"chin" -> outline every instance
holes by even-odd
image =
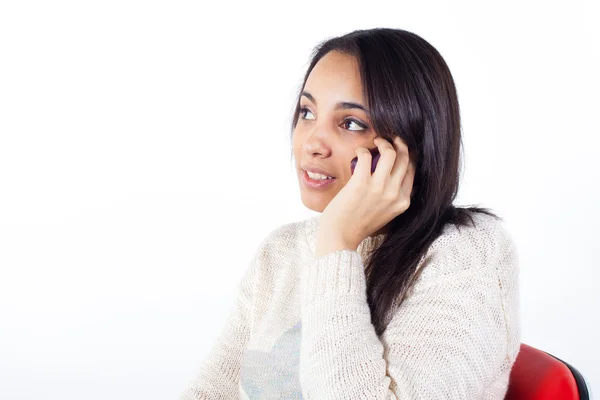
[[[317,196],[315,196],[309,193],[310,194],[302,194],[302,201],[305,206],[306,207],[311,210],[314,211],[321,213],[323,212],[329,202],[328,200],[327,202],[322,199],[317,198]]]

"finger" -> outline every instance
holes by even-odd
[[[406,194],[407,198],[410,202],[412,192],[414,187],[415,168],[413,163],[411,162],[410,161],[408,168],[401,185],[401,191]]]
[[[392,144],[387,140],[380,137],[374,138],[374,142],[377,146],[380,156],[379,160],[376,167],[374,174],[374,178],[379,179],[386,179],[389,177],[394,165],[397,154]]]
[[[409,154],[407,145],[404,142],[399,136],[395,136],[393,142],[394,147],[396,151],[397,155],[393,168],[391,172],[391,177],[393,181],[400,185],[403,179],[406,174],[409,167]]]
[[[365,147],[358,147],[355,149],[355,153],[358,159],[354,171],[353,176],[360,180],[366,180],[370,178],[371,174],[371,166],[372,156],[369,150]]]
[[[394,139],[394,144],[400,156],[397,158],[398,164],[392,173],[392,180],[399,185],[400,194],[405,194],[409,200],[413,189],[414,179],[416,171],[414,163],[410,159],[408,148],[399,136]]]

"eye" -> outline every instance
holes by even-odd
[[[300,112],[301,118],[304,119],[309,119],[305,117],[307,112],[311,114],[312,116],[312,112],[306,107],[301,107]],[[314,119],[314,117],[310,119]]]
[[[345,121],[344,119],[343,126],[347,129],[353,131],[361,131],[366,130],[369,128],[367,126],[361,123],[356,120],[352,119],[346,119]],[[348,124],[354,124],[360,128],[362,129],[350,129],[346,126],[348,126]]]
[[[351,118],[347,118],[342,124],[344,128],[353,131],[363,131],[369,129],[369,127],[362,123],[357,120]],[[300,108],[299,114],[301,119],[308,120],[315,120],[314,116],[311,111],[305,106]],[[351,129],[348,124],[352,124],[357,125],[358,129]],[[312,118],[307,118],[307,113],[313,116]]]

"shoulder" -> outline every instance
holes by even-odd
[[[258,301],[268,302],[275,293],[273,287],[281,287],[276,283],[281,279],[287,279],[291,276],[287,272],[292,271],[295,265],[302,260],[306,253],[302,251],[306,248],[305,228],[306,220],[285,223],[274,227],[273,227],[261,241],[253,257],[244,279],[252,287]]]
[[[282,224],[275,227],[268,233],[259,246],[260,249],[267,250],[281,249],[289,247],[304,240],[305,226],[308,220],[302,220],[300,221],[295,221]]]
[[[306,237],[307,225],[312,226],[319,217],[313,217],[307,219],[285,223],[277,226],[270,230],[261,242],[256,253],[257,261],[262,264],[268,264],[276,258],[280,263],[289,258],[294,259],[306,249]]]
[[[451,224],[446,224],[441,233],[432,243],[421,261],[420,267],[426,267],[422,272],[422,278],[432,278],[443,277],[460,273],[481,272],[485,271],[499,273],[508,272],[517,267],[517,248],[513,238],[501,220],[483,213],[472,213],[473,224],[458,226]]]

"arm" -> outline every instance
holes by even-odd
[[[503,229],[495,229],[491,234],[475,232],[466,239],[454,234],[444,244],[433,249],[429,260],[413,291],[395,312],[380,340],[376,334],[370,318],[363,264],[359,253],[346,249],[329,253],[317,259],[302,271],[302,309],[303,325],[301,351],[300,378],[305,399],[335,399],[339,398],[412,400],[417,399],[479,399],[494,380],[510,369],[518,351],[517,284],[517,261],[515,245]],[[479,250],[476,254],[466,249]]]
[[[237,297],[235,304],[216,342],[201,366],[200,371],[181,396],[179,400],[195,400],[234,399],[238,398],[238,386],[241,360],[250,335],[250,327],[254,285],[257,265],[255,256],[238,286]]]

